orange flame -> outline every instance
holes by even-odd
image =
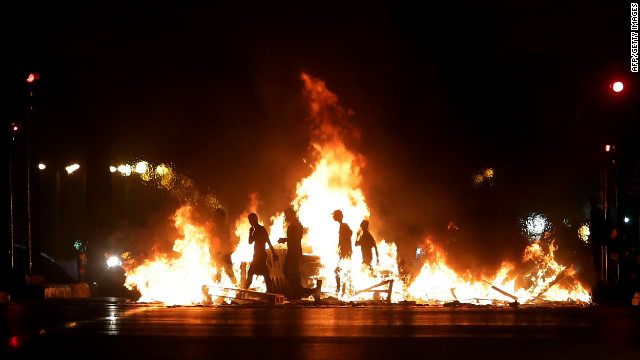
[[[446,253],[428,238],[422,248],[428,256],[419,274],[409,281],[400,276],[396,244],[380,239],[374,232],[379,255],[371,268],[363,264],[360,248],[354,246],[361,222],[369,218],[371,213],[361,186],[363,179],[360,171],[366,164],[363,156],[347,148],[345,141],[347,137],[358,138],[358,134],[348,121],[351,112],[345,110],[339,105],[337,96],[328,90],[324,82],[303,73],[304,94],[309,106],[309,119],[312,125],[311,150],[312,154],[311,173],[298,183],[291,203],[306,231],[302,241],[303,253],[320,257],[321,266],[316,277],[322,280],[324,293],[346,301],[368,300],[374,298],[374,292],[359,292],[389,279],[394,281],[390,302],[412,300],[421,303],[441,303],[447,301],[474,302],[508,302],[571,301],[591,302],[590,294],[575,277],[575,269],[558,264],[554,258],[555,245],[551,243],[546,251],[538,241],[532,244],[524,250],[523,262],[534,263],[526,274],[516,272],[514,264],[505,262],[497,273],[492,276],[473,277],[470,273],[459,274],[446,265]],[[212,259],[210,246],[217,243],[205,224],[198,224],[191,215],[192,210],[188,205],[177,210],[173,222],[183,237],[175,240],[172,255],[160,254],[138,266],[131,262],[126,264],[126,286],[141,291],[141,302],[160,301],[170,304],[194,304],[203,302],[203,286],[223,288],[241,286],[242,276],[253,256],[253,247],[248,242],[250,226],[246,218],[249,213],[258,213],[259,202],[256,194],[252,194],[247,209],[235,222],[235,234],[240,240],[231,258],[237,283],[233,283]],[[334,210],[342,210],[344,222],[354,231],[350,242],[354,252],[351,259],[340,259],[338,253],[339,224],[331,217]],[[277,245],[277,239],[284,237],[284,213],[279,213],[269,218],[270,224],[264,224],[275,247],[282,251],[285,245]],[[338,290],[336,272],[345,287]],[[264,281],[258,280],[258,290],[265,291]],[[516,283],[524,278],[525,286]]]
[[[414,279],[409,287],[407,297],[418,302],[437,303],[444,301],[456,301],[474,303],[490,303],[501,302],[537,303],[545,301],[576,301],[588,303],[592,300],[589,293],[575,277],[575,270],[558,264],[554,258],[554,252],[557,248],[552,241],[546,253],[539,242],[535,242],[524,249],[523,262],[533,260],[534,266],[524,275],[512,273],[515,267],[512,263],[504,262],[502,266],[493,277],[484,278],[479,281],[473,280],[470,274],[460,275],[446,266],[446,253],[430,241],[426,240],[427,251],[432,257],[425,262],[419,275]],[[516,279],[524,279],[528,286],[524,287],[516,285]]]
[[[224,272],[219,283],[214,283],[214,279],[220,270],[212,259],[209,246],[212,242],[211,236],[205,225],[198,225],[192,217],[193,209],[189,206],[184,206],[177,210],[173,217],[174,223],[182,237],[175,240],[172,254],[156,254],[153,260],[146,259],[143,264],[136,266],[134,262],[125,263],[126,286],[130,289],[136,288],[141,294],[140,302],[150,302],[159,301],[173,305],[185,305],[201,303],[203,299],[202,285],[234,286]]]
[[[322,264],[318,277],[323,280],[323,289],[331,293],[338,291],[335,274],[336,268],[340,268],[341,280],[349,290],[340,294],[341,299],[354,299],[354,291],[372,286],[388,278],[398,277],[397,250],[394,244],[388,244],[383,240],[378,243],[380,259],[377,259],[380,265],[372,270],[362,265],[362,255],[355,246],[352,259],[339,262],[338,251],[338,232],[339,224],[333,220],[332,213],[339,209],[344,213],[344,221],[353,230],[352,247],[357,235],[357,231],[362,221],[370,216],[370,212],[363,193],[360,187],[362,180],[360,170],[365,165],[364,158],[360,155],[348,150],[344,144],[345,136],[359,136],[346,120],[350,113],[339,106],[337,96],[326,88],[325,83],[306,74],[300,75],[305,85],[304,93],[310,108],[310,120],[313,126],[313,133],[311,147],[315,161],[312,166],[312,173],[298,183],[292,205],[297,212],[300,220],[307,231],[303,239],[303,247],[306,253],[319,256]],[[270,237],[273,241],[284,235],[284,219],[281,213],[271,218]],[[241,218],[237,224],[236,235],[245,233],[246,220]],[[397,292],[397,298],[401,298],[402,286],[396,286]]]

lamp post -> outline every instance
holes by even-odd
[[[616,80],[610,83],[603,106],[604,116],[603,115],[604,136],[606,144],[604,145],[605,159],[602,189],[601,190],[602,201],[605,218],[618,232],[618,221],[619,203],[618,182],[618,166],[616,156],[616,147],[613,142],[616,140],[615,134],[610,133],[611,126],[616,124],[610,124],[608,108],[613,96],[619,96],[624,91],[625,87],[622,81]],[[602,268],[601,277],[604,284],[608,284],[608,268],[609,248],[606,242],[602,246],[601,257],[602,255]],[[608,240],[611,240],[611,233]]]
[[[607,95],[604,104],[604,112],[603,121],[605,146],[604,144],[605,158],[606,160],[602,192],[602,203],[605,216],[608,220],[611,216],[615,222],[617,216],[618,199],[617,166],[615,156],[616,152],[616,148],[612,142],[612,136],[609,131],[610,127],[608,115],[608,106],[610,97],[622,93],[625,87],[622,81],[617,80],[610,83],[609,87],[610,91],[607,91]],[[609,191],[614,190],[614,205],[613,209],[610,209],[609,197]],[[609,167],[612,167],[613,179],[609,179]],[[610,181],[614,181],[613,189],[610,189]],[[613,210],[613,217],[610,212]]]
[[[28,86],[28,100],[29,98],[26,120],[26,140],[27,162],[26,176],[27,196],[27,226],[28,248],[28,276],[33,274],[33,245],[32,232],[31,191],[31,120],[34,108],[34,96],[35,86],[39,79],[39,73],[30,73],[26,79]]]

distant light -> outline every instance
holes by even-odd
[[[490,181],[494,178],[495,174],[495,170],[492,168],[487,168],[477,173],[473,176],[473,180],[474,186],[480,186],[486,184],[491,185]]]
[[[143,174],[147,172],[148,165],[147,162],[143,161],[141,161],[136,164],[135,169],[136,173],[141,174]]]
[[[487,168],[484,172],[484,176],[486,179],[490,179],[493,178],[494,174],[494,169],[492,168]]]
[[[578,230],[578,234],[580,239],[584,242],[588,244],[589,242],[590,231],[589,226],[588,224],[583,224]]]
[[[84,253],[87,249],[87,245],[80,240],[75,240],[74,245],[73,245],[76,250]]]
[[[532,213],[525,219],[521,220],[523,233],[528,237],[530,242],[540,239],[543,235],[543,234],[551,229],[551,224],[548,220],[543,214]]]
[[[164,164],[160,164],[156,169],[156,174],[159,176],[163,176],[171,173],[171,169]]]
[[[65,168],[68,174],[71,174],[80,168],[80,165],[78,164],[74,164],[70,165]]]
[[[109,268],[122,265],[122,263],[118,257],[116,256],[112,256],[107,259],[107,265]]]
[[[474,175],[473,180],[475,185],[479,185],[483,182],[484,178],[482,175],[478,174],[476,175]]]
[[[541,235],[543,232],[546,226],[547,221],[545,217],[541,215],[535,215],[527,220],[527,231],[532,234]]]
[[[629,223],[630,220],[629,217],[625,217],[624,220],[625,223]]]
[[[14,132],[19,130],[19,126],[18,125],[14,123],[13,125],[12,123],[12,129]]]
[[[128,176],[131,175],[132,170],[130,165],[126,164],[127,165],[122,165],[118,166],[117,170],[124,176]]]
[[[621,92],[624,88],[623,82],[617,81],[610,85],[610,87],[613,91],[617,93]]]
[[[612,150],[616,148],[611,145],[607,145],[609,144],[605,145],[605,151],[608,152],[612,151]]]
[[[111,173],[115,173],[117,170],[118,169],[114,166],[110,166],[109,169]]]
[[[46,169],[46,165],[42,163],[40,163],[39,162],[38,167],[40,170],[44,170]]]
[[[28,83],[32,83],[36,80],[39,79],[39,75],[36,73],[30,73],[27,78],[26,80]]]

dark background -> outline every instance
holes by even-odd
[[[139,184],[126,184],[108,172],[107,167],[136,159],[168,163],[193,180],[200,191],[217,196],[233,220],[246,209],[250,192],[259,194],[261,214],[267,218],[290,203],[296,183],[310,172],[306,163],[310,135],[300,76],[302,70],[325,81],[328,88],[338,96],[343,107],[354,111],[351,121],[363,136],[351,146],[368,160],[363,172],[363,188],[372,212],[372,227],[382,238],[397,242],[402,258],[410,259],[426,234],[449,247],[451,260],[470,267],[492,267],[505,258],[518,259],[526,242],[520,235],[520,220],[532,211],[546,214],[557,229],[570,220],[572,238],[588,214],[587,197],[600,194],[604,144],[615,144],[621,179],[628,177],[638,156],[638,74],[630,72],[629,2],[456,2],[451,4],[403,5],[312,2],[301,6],[281,3],[231,6],[210,3],[182,2],[172,4],[99,2],[76,5],[53,2],[3,1],[2,6],[2,101],[4,168],[12,167],[13,175],[3,177],[3,202],[8,215],[12,180],[16,243],[26,245],[25,217],[25,132],[11,133],[10,124],[32,122],[32,161],[47,163],[47,171],[33,174],[33,235],[37,247],[57,258],[73,258],[73,240],[88,240],[98,256],[110,247],[146,245],[166,235],[167,217],[177,208],[176,200],[161,191]],[[473,187],[473,175],[489,167],[496,170],[493,182]],[[637,233],[637,197],[627,197],[621,189],[622,210],[633,214]],[[10,215],[4,220],[3,249],[10,248]],[[82,169],[71,178],[61,169],[76,161]],[[613,80],[624,81],[626,89],[614,95],[608,87]],[[60,173],[60,198],[52,199],[56,172]],[[25,84],[26,75],[35,71],[41,75],[36,85]],[[460,230],[454,236],[446,228],[452,220]]]

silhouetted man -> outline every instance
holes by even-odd
[[[214,210],[214,234],[219,241],[217,249],[210,249],[213,253],[214,260],[217,266],[222,268],[233,284],[236,284],[236,280],[231,259],[231,257],[233,250],[233,245],[231,239],[231,231],[228,225],[226,212],[223,208],[219,207]],[[216,276],[216,282],[220,282],[221,278],[222,272],[218,272]]]
[[[340,209],[333,212],[333,219],[340,224],[339,231],[338,253],[340,259],[350,259],[352,255],[352,246],[351,241],[352,231],[348,225],[343,222],[343,215]]]
[[[346,259],[351,259],[352,253],[352,246],[351,241],[352,231],[348,225],[343,222],[343,215],[341,210],[336,210],[333,214],[333,219],[340,224],[339,230],[338,253],[340,261]],[[341,289],[340,268],[339,266],[335,269],[336,274],[337,292],[340,293]]]
[[[278,256],[275,252],[269,238],[266,230],[263,226],[259,224],[257,215],[254,213],[248,214],[248,219],[251,225],[249,239],[249,244],[254,244],[254,251],[253,260],[251,263],[244,288],[247,289],[252,285],[254,275],[263,275],[267,288],[267,292],[271,292],[273,289],[273,285],[267,265],[267,253],[265,247],[267,243],[271,250],[274,261],[278,261]]]
[[[303,227],[297,217],[296,212],[291,208],[285,209],[285,220],[287,224],[287,237],[279,239],[278,243],[287,243],[287,252],[283,266],[283,271],[291,288],[292,298],[299,299],[302,295],[302,291],[300,269],[300,261],[302,254],[301,242],[303,234]]]
[[[363,220],[361,223],[361,229],[358,238],[354,244],[361,247],[363,264],[367,265],[370,268],[372,268],[372,249],[375,250],[376,258],[378,265],[379,263],[379,255],[376,243],[374,238],[369,231],[369,221]]]

